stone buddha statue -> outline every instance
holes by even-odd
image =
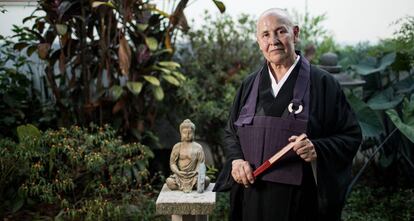
[[[181,142],[175,144],[172,150],[170,157],[170,168],[173,173],[170,177],[167,178],[166,183],[169,189],[174,190],[180,190],[184,192],[191,192],[193,188],[197,186],[198,174],[200,164],[204,164],[205,160],[204,152],[201,145],[193,141],[194,138],[195,126],[188,118],[181,123],[179,128],[181,137]],[[204,186],[205,189],[208,186],[210,181],[208,177],[205,175]]]

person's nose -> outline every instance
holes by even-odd
[[[271,45],[275,45],[280,44],[279,36],[276,35],[278,34],[272,34],[269,39],[269,44]]]

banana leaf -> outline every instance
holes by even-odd
[[[365,76],[384,71],[387,67],[394,63],[396,57],[396,53],[392,51],[392,53],[387,54],[383,57],[379,60],[381,61],[375,63],[373,59],[368,59],[356,65],[352,65],[352,66],[358,74]]]
[[[410,101],[407,99],[404,100],[402,111],[402,118],[400,118],[396,110],[392,109],[386,111],[387,115],[389,116],[391,120],[404,136],[406,136],[413,144],[414,142],[414,95],[412,95]]]
[[[355,112],[360,126],[361,127],[364,139],[370,138],[377,137],[383,132],[383,127],[381,123],[380,119],[375,111],[373,110],[365,103],[359,98],[357,97],[352,93],[351,93],[347,95],[347,98],[351,106]]]
[[[402,94],[394,95],[394,90],[390,87],[376,94],[367,102],[370,108],[374,110],[385,110],[394,108],[403,101],[404,97]]]

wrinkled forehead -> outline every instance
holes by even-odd
[[[279,27],[283,27],[290,28],[294,26],[293,22],[287,14],[276,12],[269,12],[261,15],[257,23],[257,33],[259,33],[265,30],[278,28]]]

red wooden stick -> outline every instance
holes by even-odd
[[[301,141],[307,137],[306,134],[302,134],[296,138],[295,142],[291,142],[284,147],[274,155],[268,160],[266,161],[259,167],[253,172],[253,174],[255,178],[265,171],[279,159],[283,156],[290,150],[294,147],[294,145]]]

